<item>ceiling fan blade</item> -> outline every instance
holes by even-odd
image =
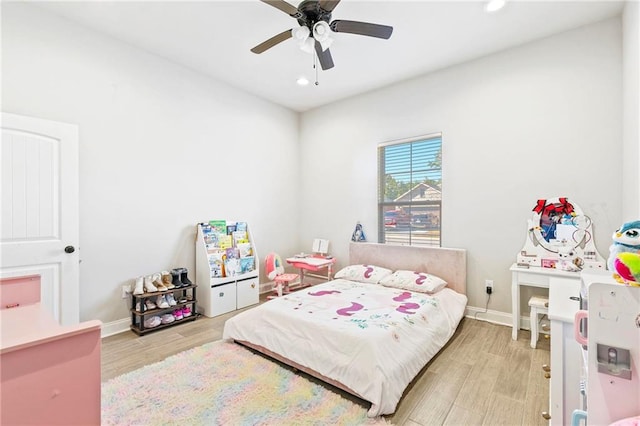
[[[282,32],[274,36],[260,44],[251,49],[252,52],[258,54],[262,53],[268,49],[292,37],[292,30],[290,29]]]
[[[356,34],[380,38],[389,39],[393,31],[393,27],[389,26],[364,22],[344,20],[335,20],[331,22],[330,27],[334,32],[339,32]]]
[[[328,12],[331,12],[337,6],[340,1],[341,0],[320,0],[319,3],[319,7],[324,10]]]
[[[333,59],[328,48],[324,52],[322,49],[321,43],[316,40],[315,43],[315,50],[319,60],[322,70],[328,70],[334,67]]]
[[[295,6],[292,5],[283,0],[261,0],[261,1],[274,7],[296,18],[300,18],[302,15]]]

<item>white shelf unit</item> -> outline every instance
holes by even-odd
[[[259,303],[259,258],[249,226],[245,228],[251,248],[253,259],[253,270],[229,276],[218,276],[217,268],[212,268],[212,252],[216,249],[205,241],[207,225],[211,222],[199,223],[197,227],[196,252],[196,278],[198,285],[198,298],[197,303],[198,311],[208,317],[214,317]],[[233,226],[239,223],[247,223],[238,221],[226,221],[227,226]]]
[[[614,281],[610,274],[582,274],[582,295],[589,302],[582,305],[588,310],[586,331],[587,349],[582,352],[583,381],[586,378],[586,406],[576,407],[587,411],[587,425],[606,425],[626,418],[640,415],[640,380],[638,370],[640,366],[640,288],[622,285]],[[615,356],[614,360],[608,359],[612,349]]]

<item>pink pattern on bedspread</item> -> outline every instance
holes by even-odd
[[[420,305],[419,305],[415,303],[403,303],[402,305],[397,308],[396,307],[396,311],[407,314],[414,314],[417,312],[411,312],[411,310],[416,310],[420,308]]]
[[[364,306],[358,303],[354,302],[352,302],[351,306],[339,309],[335,312],[339,315],[346,316],[351,316],[356,312],[364,308]]]
[[[403,301],[411,298],[411,293],[406,291],[404,292],[403,292],[399,295],[393,298],[394,301],[402,302]]]
[[[341,292],[336,290],[333,290],[329,291],[325,291],[311,292],[307,293],[312,296],[323,296],[327,295],[340,293]]]

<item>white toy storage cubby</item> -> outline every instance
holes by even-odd
[[[213,317],[259,303],[259,259],[251,232],[246,222],[219,220],[213,220],[197,224],[196,255],[196,277],[199,287],[198,311],[209,317]]]

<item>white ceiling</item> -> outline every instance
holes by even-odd
[[[318,70],[319,85],[314,84],[313,56],[301,51],[294,40],[290,39],[258,55],[250,52],[251,48],[274,35],[297,25],[296,19],[258,0],[238,0],[234,1],[110,1],[42,2],[38,6],[241,89],[296,111],[304,111],[344,98],[372,90],[566,30],[621,14],[624,3],[615,1],[511,1],[499,13],[486,14],[483,1],[378,1],[344,0],[334,9],[332,19],[344,19],[386,24],[394,27],[393,35],[387,40],[337,32],[331,51],[335,67],[326,71]],[[295,79],[304,75],[312,82],[307,86],[298,86]]]

